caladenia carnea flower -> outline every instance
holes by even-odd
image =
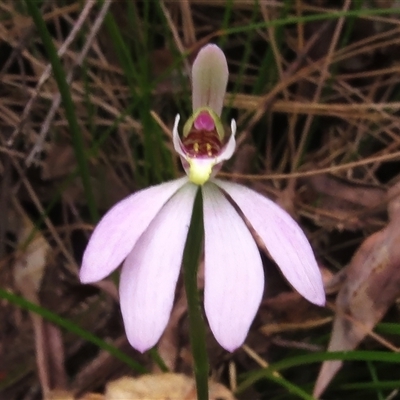
[[[120,298],[122,314],[128,339],[133,347],[143,352],[156,344],[166,327],[173,304],[176,284],[179,276],[184,248],[196,195],[200,189],[203,199],[204,245],[204,306],[209,325],[217,341],[227,350],[233,351],[243,343],[262,299],[264,287],[264,271],[258,247],[246,223],[251,225],[291,285],[310,302],[321,305],[326,301],[321,276],[310,244],[299,226],[287,213],[273,202],[247,187],[213,178],[223,161],[229,159],[234,152],[236,124],[232,122],[230,135],[225,134],[220,118],[228,77],[228,69],[224,53],[215,45],[207,45],[199,53],[192,68],[193,114],[184,126],[181,138],[178,132],[179,115],[176,119],[173,131],[173,141],[175,149],[181,158],[188,176],[139,191],[118,203],[104,216],[95,229],[84,254],[80,277],[82,282],[89,283],[103,279],[123,262],[120,280]]]

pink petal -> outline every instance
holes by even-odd
[[[225,56],[221,49],[217,45],[209,44],[202,48],[198,54],[193,64],[192,71],[192,102],[194,111],[201,107],[210,107],[219,117],[221,114],[228,79],[228,68]]]
[[[120,297],[121,309],[127,336],[132,346],[142,352],[154,346],[159,339],[165,328],[169,319],[173,303],[176,284],[179,274],[185,242],[192,212],[193,204],[198,187],[190,183],[186,183],[163,207],[137,242],[135,246],[124,262],[120,279]]]
[[[254,240],[243,220],[214,183],[207,183],[202,186],[204,206],[205,249],[205,281],[204,302],[206,314],[213,334],[222,347],[229,351],[233,351],[243,343],[260,304],[264,287],[264,276],[262,264],[259,252]]]
[[[273,202],[265,197],[252,190],[237,184],[215,180],[216,184],[229,194],[242,211],[245,216],[262,240],[272,257],[280,268],[283,274],[292,286],[304,297],[311,302],[320,305],[325,305],[325,294],[321,275],[311,247],[305,235],[297,223],[292,219],[290,215]]]
[[[95,228],[84,254],[80,274],[81,282],[86,283],[94,282],[102,279],[108,275],[121,264],[132,249],[138,239],[162,207],[175,192],[187,182],[187,178],[185,177],[180,179],[142,190],[128,197],[115,205],[112,209],[108,211]]]
[[[173,130],[173,145],[175,150],[179,155],[185,159],[187,157],[184,151],[183,150],[183,145],[179,135],[178,128],[179,123],[180,119],[180,115],[178,113],[175,118],[175,120]]]

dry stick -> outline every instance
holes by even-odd
[[[245,353],[263,368],[267,368],[269,367],[269,363],[260,356],[258,355],[256,351],[251,348],[247,345],[243,344],[241,348],[245,351]],[[272,375],[276,377],[281,378],[282,376],[278,371],[274,371],[273,370]]]
[[[326,57],[324,57],[310,65],[295,73],[294,72],[296,68],[292,68],[293,64],[287,69],[285,76],[286,80],[280,82],[274,87],[272,91],[265,95],[258,101],[257,105],[252,107],[251,111],[256,110],[246,130],[247,136],[254,126],[262,117],[270,106],[275,98],[281,90],[294,83],[305,74],[310,74],[320,69]],[[364,53],[364,50],[355,50],[349,54],[347,51],[355,46],[350,45],[344,50],[337,50],[335,59],[336,63],[349,57]],[[315,33],[308,43],[311,44],[316,40],[329,25],[327,20],[326,25],[322,26],[320,30]],[[307,47],[298,57],[295,61],[296,65],[304,59],[306,55],[306,49],[308,52],[310,46]],[[400,43],[400,39],[398,39],[385,42],[385,45],[392,45]],[[369,49],[374,50],[382,46],[382,42],[375,45],[371,45]],[[347,104],[346,108],[354,106],[358,108],[364,106],[359,104]],[[318,104],[318,107],[329,107],[325,104]],[[242,141],[239,137],[239,143],[241,143],[245,140],[245,136]],[[393,72],[396,72],[399,68],[395,67]],[[304,106],[304,103],[296,102],[300,105]],[[227,105],[232,100],[228,98]],[[353,73],[349,78],[356,76]],[[382,74],[382,70],[377,73]],[[378,107],[375,103],[373,107]],[[369,108],[373,105],[367,105]],[[379,105],[381,107],[385,106]]]
[[[399,389],[395,389],[384,399],[387,400],[391,400],[395,399],[398,393],[399,393]]]
[[[70,265],[77,271],[78,267],[74,258],[70,253],[65,246],[63,241],[59,235],[55,227],[51,221],[47,216],[46,212],[28,179],[26,177],[22,168],[19,164],[14,158],[10,158],[13,166],[19,175],[22,182],[31,198],[33,203],[38,211],[42,217],[45,224],[52,235],[54,240],[60,248],[61,252],[65,257]]]
[[[282,67],[282,57],[279,51],[279,48],[276,42],[275,37],[275,27],[267,25],[267,31],[271,47],[275,60],[280,80],[282,81],[284,78],[284,71]],[[267,171],[271,169],[272,158],[272,135],[267,135],[267,141],[265,159],[265,166]],[[271,20],[269,13],[269,8],[265,4],[261,3],[260,6],[262,15],[265,20],[268,24]],[[285,101],[289,101],[289,97],[288,88],[286,87],[282,90]],[[271,131],[270,126],[268,126],[267,130]],[[273,123],[271,119],[269,123]]]
[[[91,94],[90,99],[93,103],[93,104],[106,111],[116,118],[121,118],[121,112],[117,108],[112,106],[100,96],[98,96]],[[84,98],[85,92],[81,85],[80,85],[73,81],[72,86],[76,93],[73,93],[73,100],[77,102],[82,102]],[[132,129],[141,130],[141,125],[131,117],[128,115],[125,116],[126,126]],[[41,97],[47,100],[52,100],[53,96],[47,92],[43,92]],[[94,80],[97,80],[96,75],[88,71],[88,76]],[[27,88],[28,93],[33,92],[34,89]],[[105,125],[108,126],[112,125],[112,122]],[[63,126],[66,124],[59,123]],[[106,119],[105,122],[109,122]],[[1,102],[0,107],[1,109]]]
[[[254,127],[257,123],[263,116],[268,110],[275,99],[278,93],[292,83],[292,78],[285,82],[286,78],[290,77],[299,67],[307,55],[310,50],[315,44],[319,38],[328,27],[329,25],[329,21],[326,21],[314,34],[302,51],[297,57],[291,64],[285,72],[283,76],[285,80],[281,81],[263,100],[256,108],[257,110],[247,125],[246,129],[244,130],[242,135],[238,139],[237,143],[239,147],[249,136]]]
[[[304,24],[303,22],[299,22],[298,24],[297,22],[297,32],[298,48],[303,50],[304,46]],[[295,3],[296,12],[296,16],[300,18],[302,16],[303,12],[303,1],[301,0],[296,0]]]
[[[3,178],[0,187],[0,210],[2,211],[0,214],[0,259],[4,258],[6,254],[6,241],[5,241],[8,225],[8,210],[10,197],[11,177],[10,161],[11,155],[7,154],[2,155],[4,156],[0,156],[0,165],[3,170]]]
[[[360,111],[364,110],[367,111],[372,110],[376,111],[384,118],[392,121],[393,129],[396,129],[399,123],[400,118],[394,116],[385,111],[386,108],[390,108],[394,111],[400,108],[400,103],[397,102],[393,103],[369,103],[365,95],[359,90],[351,86],[344,81],[338,79],[338,84],[339,86],[338,91],[340,91],[340,87],[343,87],[347,92],[356,96],[360,99],[363,103],[341,105],[335,104],[324,105],[320,104],[316,104],[315,106],[320,108],[325,107],[329,107],[331,110],[337,108],[338,112],[340,111],[339,107],[346,107],[348,111],[355,110]],[[385,150],[389,152],[396,149],[400,142],[400,137],[397,136],[390,126],[382,128],[391,139],[393,139],[394,143],[388,145]]]
[[[87,40],[75,63],[75,67],[71,69],[66,78],[67,83],[70,84],[73,79],[74,74],[76,66],[81,66],[87,54],[91,47],[93,41],[99,30],[111,4],[113,0],[106,0],[103,5],[95,22],[94,23]],[[56,112],[61,102],[61,94],[57,93],[54,98],[52,105],[44,121],[40,132],[39,137],[34,147],[30,153],[27,158],[26,163],[29,166],[36,154],[40,151]]]
[[[379,77],[386,74],[398,74],[400,70],[399,65],[368,71],[357,72],[347,73],[342,73],[337,75],[337,78],[341,80],[349,80],[363,78]],[[393,44],[394,45],[398,45],[399,41],[400,40],[396,40],[396,41],[389,43],[389,45]],[[396,80],[393,82],[393,86],[398,83],[399,78],[396,75]],[[389,81],[385,83],[390,83]]]
[[[34,27],[30,27],[28,30],[19,42],[16,47],[14,47],[12,52],[10,56],[6,61],[3,67],[0,71],[0,82],[3,82],[3,78],[6,72],[7,72],[11,65],[17,57],[21,54],[22,50],[26,47],[28,40],[32,38],[32,33],[34,29]]]
[[[287,134],[288,140],[288,146],[289,148],[287,154],[292,160],[296,152],[295,129],[299,118],[299,114],[295,108],[292,113],[289,113],[288,118],[288,130]],[[297,31],[297,41],[298,51],[301,52],[304,47],[304,23],[296,23]],[[296,12],[296,16],[301,17],[303,13],[303,4],[302,0],[296,0],[296,6],[295,4]],[[280,165],[280,169],[284,169],[284,165],[286,165],[286,160],[282,159]],[[289,191],[291,197],[292,197],[294,193],[290,193],[291,190],[293,192],[293,186],[288,186]],[[265,171],[271,171],[271,168],[270,168]],[[272,149],[267,150],[272,152]]]
[[[321,115],[332,116],[354,120],[360,117],[354,114],[364,112],[363,117],[369,121],[378,122],[389,115],[394,118],[391,114],[389,114],[384,110],[397,111],[400,109],[400,102],[376,103],[377,102],[370,103],[366,102],[362,103],[315,103],[309,102],[305,103],[301,101],[291,100],[293,101],[277,100],[271,105],[271,110],[275,112],[286,113],[291,112],[294,107],[299,114],[307,114],[311,113]],[[229,104],[231,99],[234,107],[241,109],[252,111],[256,109],[263,97],[254,95],[238,94],[234,95],[230,93],[225,100],[225,104]],[[340,83],[350,94],[354,94],[362,100],[367,97],[361,95],[359,91],[344,83]],[[370,112],[375,111],[379,113],[379,117],[375,114],[365,114],[365,112]],[[344,91],[343,97],[350,99],[349,95]],[[308,78],[309,82],[316,83],[312,78]]]
[[[388,101],[394,89],[395,88],[388,85],[387,89],[384,92],[382,96],[380,96],[379,101]],[[394,132],[390,132],[390,136],[394,135],[393,139],[395,143],[389,144],[388,145],[388,149],[390,152],[390,147],[395,147],[395,149],[398,145],[400,140],[400,136]],[[371,166],[371,167],[368,171],[369,174],[374,177],[374,180],[377,181],[375,174],[377,170],[380,166],[380,164],[376,163],[375,165]],[[383,75],[377,79],[375,86],[375,90],[374,94],[378,93],[379,88],[380,84],[385,82],[385,77],[384,79]],[[388,116],[388,119],[393,123],[398,123],[399,118],[397,117],[392,116]],[[399,131],[396,128],[395,131]],[[361,143],[361,139],[360,137],[360,141]]]
[[[338,315],[345,319],[346,319],[362,330],[364,334],[372,338],[383,346],[392,351],[396,353],[400,353],[400,349],[377,333],[373,332],[372,328],[370,329],[366,327],[364,323],[351,315],[347,313],[343,310],[338,308],[336,304],[332,302],[327,302],[326,307],[335,312],[335,315]]]
[[[323,65],[318,85],[312,100],[313,102],[317,102],[321,95],[324,83],[329,76],[329,66],[331,63],[335,49],[339,40],[340,34],[342,30],[344,24],[345,18],[341,17],[338,21],[330,44],[327,56]],[[296,169],[298,166],[308,135],[313,119],[313,115],[309,115],[306,120],[302,133],[300,142],[298,147],[296,156],[292,164],[292,171]],[[344,12],[348,10],[351,4],[351,0],[347,0],[343,8]]]
[[[43,85],[50,76],[52,72],[52,67],[49,63],[46,68],[42,74],[36,86],[34,93],[26,105],[24,109],[21,117],[20,122],[13,132],[7,143],[8,147],[12,145],[16,137],[22,130],[30,113],[32,107],[34,102],[38,96],[42,85]],[[95,5],[96,1],[94,0],[88,0],[78,19],[76,23],[73,27],[69,35],[61,46],[57,53],[60,58],[64,55],[68,48],[75,38],[89,14],[91,8]]]
[[[0,71],[0,82],[4,82],[4,76],[9,69],[16,58],[20,56],[24,48],[26,47],[27,43],[32,36],[32,32],[34,31],[35,26],[32,24],[27,31],[20,40],[14,47],[11,39],[9,42],[12,47],[13,47],[13,51],[6,61],[3,67]],[[41,7],[41,11],[43,14],[50,1],[46,1]],[[0,252],[1,255],[1,249]]]
[[[23,170],[19,163],[15,158],[13,153],[10,153],[9,159],[13,167],[17,172],[20,177],[20,180],[25,187],[32,200],[32,201],[36,208],[39,212],[42,217],[45,224],[52,235],[54,240],[60,248],[61,252],[65,257],[69,264],[78,271],[78,267],[74,258],[67,249],[63,241],[59,235],[56,229],[47,215],[40,201],[28,179],[27,179]],[[0,145],[0,149],[3,148],[6,153],[6,147],[1,147]],[[0,135],[0,144],[2,144],[1,139]]]
[[[236,365],[234,361],[230,361],[229,364],[229,390],[230,388],[231,392],[235,392],[237,389],[237,372]]]
[[[190,3],[196,5],[212,7],[217,8],[226,7],[226,0],[215,0],[211,1],[209,0],[190,0]],[[235,0],[234,2],[235,8],[248,9],[252,10],[254,6],[254,2],[247,0]],[[265,1],[271,6],[275,6],[277,8],[282,8],[283,6],[280,1],[276,0],[277,1],[269,0]],[[165,0],[166,3],[176,4],[177,0]]]
[[[282,66],[282,57],[279,51],[279,49],[275,39],[275,27],[273,27],[268,24],[267,27],[268,36],[270,41],[271,47],[275,60],[280,80],[284,80],[284,72]],[[271,19],[269,13],[268,8],[265,4],[261,3],[260,6],[262,15],[265,22],[270,23]],[[288,88],[286,87],[282,90],[285,100],[288,100],[289,98]]]
[[[284,74],[285,80],[280,82],[274,87],[272,91],[265,95],[254,108],[256,111],[247,126],[247,128],[238,139],[239,146],[247,137],[254,126],[265,114],[280,91],[297,81],[299,77],[305,73],[309,74],[320,69],[325,60],[325,57],[306,67],[302,70],[295,73],[299,66],[303,61],[314,44],[330,25],[330,21],[326,21],[314,34],[308,42],[306,46],[293,63],[289,67]],[[344,49],[339,49],[336,53],[335,61],[337,62],[345,59],[349,57],[364,53],[364,47],[358,48],[360,46],[364,46],[369,45],[369,50],[374,50],[380,48],[385,44],[386,46],[396,44],[400,42],[399,38],[382,43],[370,44],[376,40],[385,39],[393,35],[398,32],[391,31],[375,35],[349,45]],[[217,34],[210,35],[209,39],[219,34],[217,31]],[[394,67],[394,72],[398,71],[398,67]],[[349,74],[350,79],[355,74]],[[352,49],[354,51],[349,53]]]
[[[108,100],[108,102],[114,106],[116,110],[120,110],[123,100],[118,93],[122,94],[122,90],[114,91],[112,87],[118,83],[115,76],[108,74],[104,74],[103,80],[99,78],[100,74],[88,73],[88,77],[92,78],[94,85],[100,87]],[[134,159],[132,155],[128,136],[123,128],[123,120],[117,117],[120,123],[118,125],[117,130],[122,146],[122,147],[126,154],[126,159],[130,168],[132,176],[134,176],[136,169]],[[103,53],[97,41],[95,41],[92,46],[92,50],[94,54],[98,59],[103,69],[108,68],[109,64],[106,57]],[[116,173],[115,175],[120,183],[124,186],[124,176]],[[105,160],[108,166],[109,164],[107,160]],[[93,98],[90,94],[90,100]],[[111,169],[116,168],[113,165]],[[99,120],[97,117],[96,122]]]
[[[53,384],[60,384],[59,389],[66,389],[66,375],[64,367],[64,352],[59,338],[60,332],[58,327],[53,326],[53,333],[50,329],[50,323],[46,321],[38,314],[30,312],[33,327],[35,343],[36,361],[38,376],[43,395],[47,399]],[[39,294],[40,282],[36,278],[32,277],[32,271],[29,272],[25,267],[23,261],[17,262],[14,267],[14,271],[15,283],[18,289],[27,300],[37,305],[40,305]],[[15,196],[11,198],[13,207],[18,214],[25,218],[25,212]],[[17,259],[20,257],[29,257],[29,250],[26,248],[21,250],[21,254],[17,254]],[[36,267],[34,273],[42,276],[44,271],[44,266],[41,264],[40,272]],[[48,251],[50,247],[47,241],[40,245]],[[20,245],[26,240],[21,237],[17,243]],[[53,351],[56,342],[58,342],[57,351]]]
[[[229,177],[239,179],[264,180],[281,179],[287,179],[298,178],[340,171],[365,165],[378,162],[386,162],[395,160],[400,158],[400,150],[391,154],[385,154],[357,161],[335,166],[313,170],[301,172],[297,172],[285,174],[271,174],[257,175],[249,174],[227,173],[220,173],[220,177],[221,176]]]
[[[363,120],[364,119],[360,118],[356,128],[354,140],[349,145],[350,149],[348,149],[356,155],[363,139],[367,135],[370,128],[367,124],[363,124]],[[377,96],[377,92],[379,88],[379,84],[383,79],[382,75],[377,79],[372,81],[371,85],[369,85],[368,92],[366,96],[367,103],[372,103]],[[379,163],[374,163],[376,164],[371,166],[365,170],[365,178],[375,183],[375,184],[379,184],[375,175],[376,170],[379,166]],[[378,101],[384,102],[388,101],[387,99],[382,98]],[[349,132],[353,131],[349,126],[348,131]]]
[[[51,388],[51,386],[48,361],[46,356],[47,354],[45,340],[44,341],[45,333],[45,322],[40,315],[30,312],[29,314],[31,319],[34,335],[35,348],[36,364],[38,372],[38,376],[40,385],[44,398],[48,398]],[[38,291],[35,287],[31,280],[24,280],[24,281],[17,283],[17,287],[25,298],[31,302],[39,305]]]
[[[397,31],[397,35],[394,38],[386,40],[382,42],[372,43],[362,47],[355,46],[349,45],[344,48],[337,51],[335,56],[334,61],[338,62],[344,60],[360,55],[364,55],[367,51],[370,53],[378,50],[385,46],[385,47],[396,46],[400,43],[400,38]],[[344,74],[338,75],[342,77],[344,75],[349,77],[350,79],[356,77],[366,77],[376,75],[380,75],[382,72],[382,68],[377,70],[369,71],[365,71],[357,73]],[[393,67],[398,73],[398,66]],[[359,44],[362,42],[367,42],[367,40],[355,43]],[[368,42],[374,42],[372,39]],[[393,36],[391,34],[386,36]],[[379,35],[376,35],[375,38]],[[390,68],[386,68],[385,70]]]
[[[278,69],[280,81],[283,81],[284,77],[284,73],[281,64],[282,60],[278,56],[279,52],[275,42],[274,31],[269,25],[267,28],[270,39],[272,49],[274,53],[275,58]],[[294,136],[290,134],[294,129],[299,114],[295,111],[288,118],[289,122],[289,142],[288,151],[289,157],[293,157],[295,150],[295,145],[294,140],[290,140]],[[271,171],[271,166],[273,161],[272,150],[272,135],[267,135],[267,145],[265,149],[265,160],[264,165],[265,171]],[[265,5],[261,5],[261,11],[265,20],[268,22],[270,22],[267,9]],[[283,96],[285,101],[289,101],[289,96],[288,87],[282,88]],[[267,131],[272,132],[272,118],[269,118]],[[286,162],[286,157],[285,156],[280,160],[283,166]],[[303,46],[299,47],[299,53],[303,48]],[[277,63],[279,59],[281,62]],[[299,27],[299,24],[296,26]],[[300,38],[300,35],[297,36]],[[267,112],[270,113],[270,110]]]
[[[181,55],[185,55],[185,49],[179,36],[179,34],[168,10],[163,1],[161,1],[160,4],[166,19],[169,27],[174,38],[175,43]],[[191,76],[191,67],[186,57],[184,60],[184,68],[187,76]]]
[[[196,31],[194,25],[191,7],[189,0],[183,0],[179,3],[180,5],[182,17],[182,24],[184,35],[185,40],[185,44],[188,45],[188,44],[192,45],[197,42],[196,41]]]

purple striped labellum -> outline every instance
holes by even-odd
[[[195,158],[198,157],[215,157],[221,152],[223,145],[224,132],[218,118],[212,110],[205,107],[200,109],[189,119],[185,125],[183,132],[182,146],[187,156]]]

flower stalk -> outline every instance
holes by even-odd
[[[206,348],[205,331],[205,326],[200,305],[200,301],[197,283],[197,277],[198,267],[203,247],[204,230],[203,217],[203,209],[202,192],[198,189],[195,200],[189,228],[184,250],[182,263],[185,288],[188,306],[189,332],[192,352],[194,363],[194,370],[196,382],[197,400],[208,400],[208,376],[209,366]]]

